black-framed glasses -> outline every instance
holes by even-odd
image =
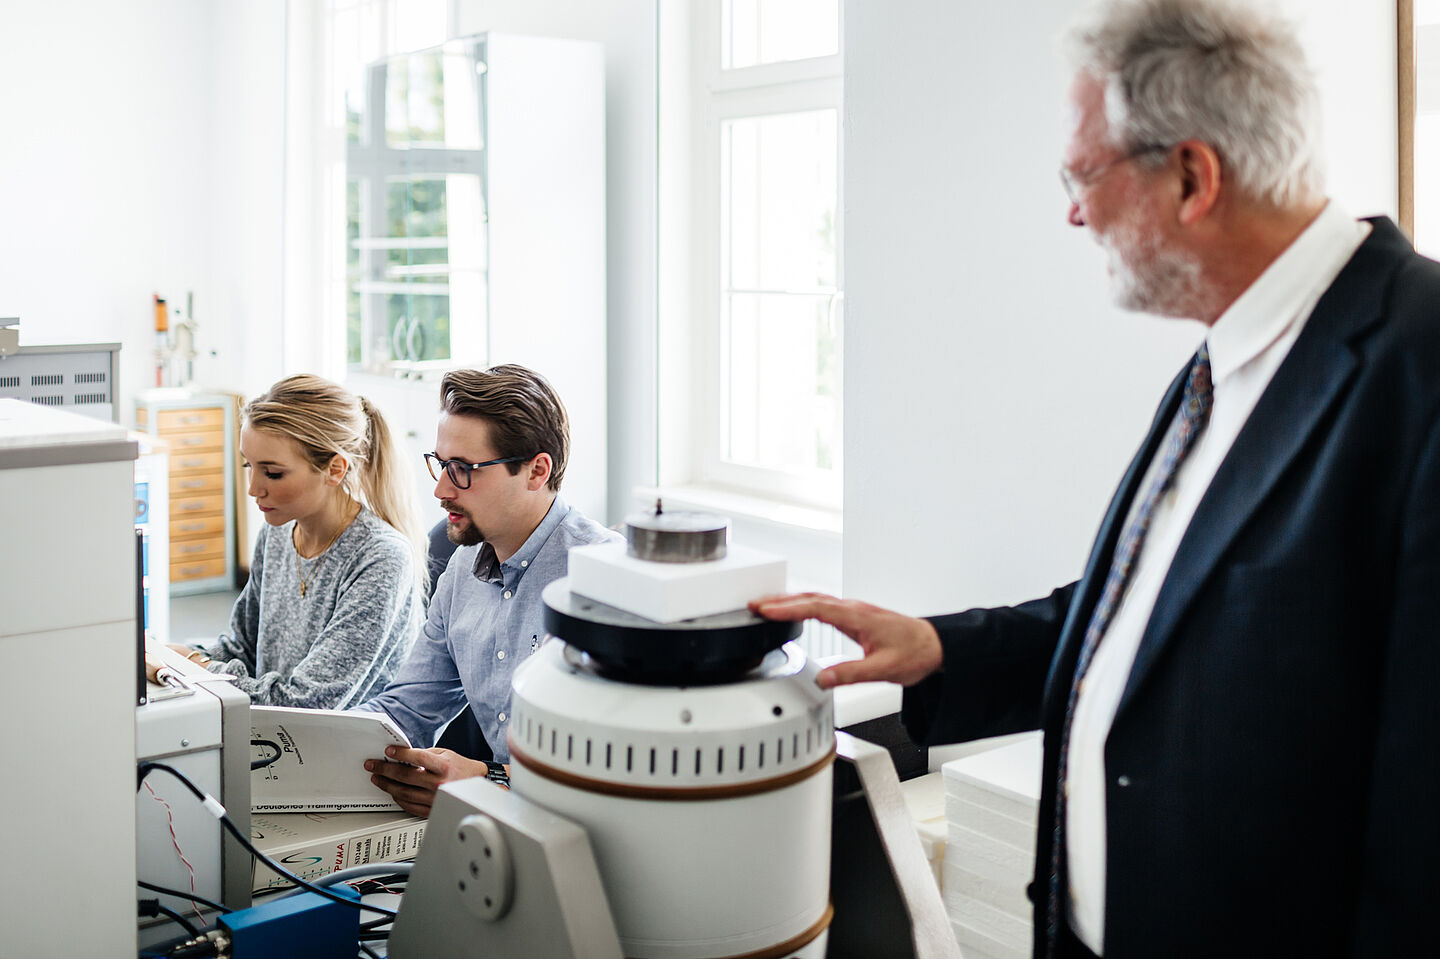
[[[1150,154],[1168,151],[1172,148],[1171,144],[1152,143],[1139,147],[1132,151],[1081,173],[1076,173],[1062,166],[1059,171],[1059,176],[1068,199],[1074,205],[1079,205],[1081,191],[1096,181],[1106,171],[1118,165]]]
[[[432,478],[438,481],[443,471],[450,481],[457,489],[464,490],[470,488],[472,471],[489,466],[523,461],[533,457],[521,456],[505,457],[478,463],[466,463],[460,460],[452,459],[448,460],[440,458],[434,451],[423,455]]]

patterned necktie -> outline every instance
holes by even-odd
[[[1048,955],[1055,956],[1060,924],[1066,920],[1061,914],[1059,892],[1061,847],[1066,810],[1068,745],[1080,686],[1096,650],[1122,597],[1146,536],[1157,504],[1172,485],[1179,467],[1208,422],[1213,400],[1211,369],[1207,344],[1202,344],[1192,364],[1180,406],[1172,422],[1160,463],[1150,484],[1117,544],[1103,589],[1085,633],[1070,687],[1061,740],[1052,842],[1047,911]]]

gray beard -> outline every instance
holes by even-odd
[[[1197,315],[1201,272],[1199,263],[1183,254],[1161,248],[1152,240],[1141,237],[1133,222],[1118,227],[1126,234],[1118,244],[1110,240],[1096,240],[1109,258],[1112,300],[1122,309],[1160,316],[1191,318]],[[1142,261],[1138,266],[1123,254],[1126,249]]]

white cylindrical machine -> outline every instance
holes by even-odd
[[[515,794],[581,825],[588,833],[624,955],[636,959],[822,959],[830,920],[831,767],[835,756],[832,698],[813,681],[818,670],[793,641],[799,624],[767,622],[742,609],[662,623],[608,604],[604,587],[573,594],[569,578],[549,584],[543,595],[551,641],[515,672],[508,740]],[[626,574],[665,588],[679,577],[718,586],[739,567],[759,565],[753,556],[726,556],[723,519],[657,513],[631,520],[630,553],[600,556]],[[685,571],[658,569],[672,563],[691,563]]]
[[[514,792],[584,826],[590,836],[625,955],[643,959],[708,959],[738,956],[823,956],[829,917],[829,860],[833,721],[830,697],[812,681],[816,670],[793,642],[767,655],[760,665],[732,683],[691,687],[646,686],[606,678],[588,655],[554,640],[516,671],[510,740]]]

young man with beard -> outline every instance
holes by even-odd
[[[536,651],[545,639],[541,593],[547,585],[566,574],[570,547],[619,539],[619,535],[587,518],[559,497],[569,446],[568,418],[561,400],[544,378],[522,366],[506,365],[483,371],[454,371],[443,377],[436,449],[425,457],[437,484],[434,493],[447,513],[447,536],[459,545],[436,586],[422,634],[393,682],[379,695],[359,708],[387,713],[415,744],[434,742],[440,730],[468,705],[495,754],[491,765],[442,748],[389,748],[386,761],[366,761],[374,783],[414,815],[427,816],[438,786],[447,781],[490,774],[509,761],[507,740],[511,679],[517,665]]]
[[[1353,221],[1325,196],[1320,166],[1317,92],[1294,29],[1250,3],[1215,0],[1115,0],[1073,34],[1078,59],[1061,174],[1069,198],[1068,219],[1102,244],[1121,306],[1204,323],[1204,341],[1170,388],[1102,523],[1081,579],[1029,604],[917,619],[850,600],[810,595],[757,601],[756,610],[775,619],[819,618],[858,640],[866,657],[820,673],[820,686],[883,679],[907,684],[903,718],[918,741],[943,743],[1043,728],[1044,760],[1032,900],[1036,957],[1399,956],[1434,954],[1433,905],[1440,893],[1439,709],[1432,689],[1440,661],[1440,265],[1420,257],[1390,220]]]

